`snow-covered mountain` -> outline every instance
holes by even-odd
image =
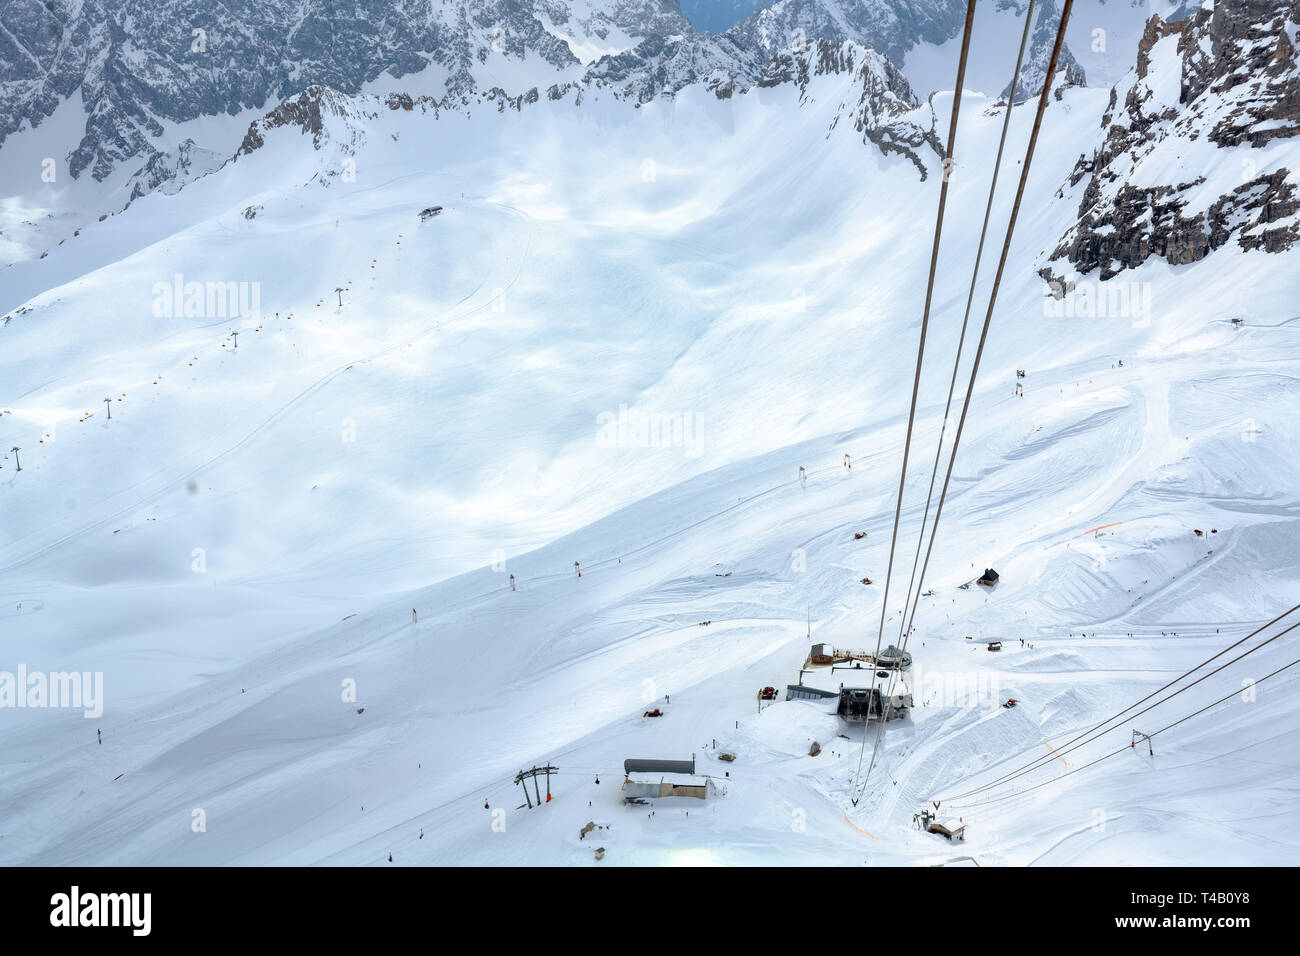
[[[452,0],[367,0],[344,7],[321,0],[274,0],[219,10],[191,1],[107,3],[98,0],[17,0],[6,5],[0,40],[0,174],[14,192],[0,216],[0,264],[37,256],[101,214],[114,212],[152,188],[175,189],[209,169],[211,155],[230,155],[252,119],[318,85],[345,93],[392,92],[436,97],[503,90],[514,96],[581,78],[588,64],[635,47],[642,39],[696,34],[673,0],[505,0],[468,4]]]
[[[886,154],[896,153],[909,157],[923,180],[928,176],[927,159],[942,158],[943,148],[936,133],[937,120],[932,109],[921,106],[906,79],[881,53],[846,42],[838,45],[822,41],[815,41],[800,52],[777,53],[759,84],[758,88],[771,88],[790,83],[798,89],[801,103],[820,92],[824,85],[815,83],[816,77],[845,75],[853,80],[850,87],[840,90],[842,96],[829,126],[831,131],[843,121]]]
[[[402,95],[436,101],[490,93],[501,102],[584,85],[645,102],[701,82],[723,97],[761,82],[776,58],[803,52],[816,42],[874,48],[902,71],[919,97],[949,86],[964,9],[960,0],[788,0],[764,6],[718,36],[693,28],[672,0],[508,0],[468,6],[447,0],[359,3],[346,11],[320,0],[282,0],[234,8],[216,22],[202,5],[18,0],[9,6],[0,48],[0,176],[13,185],[9,201],[0,211],[0,265],[39,256],[83,227],[154,189],[174,192],[237,150],[251,122],[316,86],[350,94]],[[1063,58],[1068,67],[1060,82],[1112,82],[1131,65],[1147,0],[1079,0]],[[1017,36],[1026,0],[999,0],[979,7],[968,85],[990,93],[1007,85],[1008,38]],[[1022,89],[1037,89],[1049,42],[1053,0],[1044,2]]]
[[[769,59],[764,51],[740,45],[729,35],[716,36],[706,33],[691,32],[647,38],[628,51],[603,57],[587,70],[585,79],[613,86],[624,94],[643,102],[665,93],[674,93],[689,85],[704,82],[728,95],[739,86],[746,87],[759,75]]]
[[[70,175],[87,172],[102,181],[121,163],[151,155],[167,124],[266,107],[318,84],[352,94],[385,75],[398,79],[426,71],[446,93],[520,86],[519,78],[580,74],[584,62],[630,47],[646,36],[660,37],[692,30],[675,3],[664,0],[488,0],[471,4],[442,0],[366,0],[344,7],[315,0],[269,0],[218,11],[196,0],[105,2],[101,0],[18,0],[5,6],[5,28],[0,37],[0,140],[50,117],[63,101],[77,97],[85,110],[85,133],[68,158]]]
[[[179,146],[188,138],[175,127],[201,119],[263,111],[316,85],[351,94],[377,87],[438,96],[501,89],[518,96],[532,87],[582,79],[608,82],[643,100],[710,79],[722,87],[747,86],[760,79],[773,57],[817,40],[868,46],[898,63],[919,43],[942,44],[960,31],[965,9],[960,0],[778,0],[718,36],[694,29],[673,0],[496,0],[468,5],[450,0],[364,1],[346,9],[318,1],[271,0],[213,14],[204,4],[186,0],[123,3],[17,0],[6,8],[6,30],[0,34],[0,145],[19,131],[38,127],[62,108],[78,114],[57,158],[74,180],[85,174],[103,182],[122,166],[130,167],[129,195],[160,181],[162,171],[186,169]]]
[[[954,849],[911,825],[914,812],[1040,756],[1290,607],[1300,589],[1299,316],[1290,193],[1297,165],[1294,4],[1249,0],[1151,24],[1117,86],[1069,86],[1050,99],[910,648],[917,706],[883,738],[873,775],[857,768],[873,741],[812,700],[756,705],[755,690],[797,682],[812,640],[861,649],[875,642],[952,91],[917,88],[903,64],[849,39],[778,50],[749,79],[687,46],[642,60],[678,89],[645,98],[632,77],[545,68],[547,81],[451,91],[442,83],[311,84],[183,138],[136,191],[122,166],[118,210],[0,271],[0,776],[3,863],[595,863],[587,822],[598,824],[604,864],[945,862]],[[1295,670],[1253,684],[1297,656],[1288,636],[1137,721],[1148,734],[1220,696],[1251,691],[1119,758],[1084,764],[1128,743],[1131,726],[1067,757],[1076,774],[1056,782],[1056,762],[966,808],[967,853],[990,864],[1293,863],[1296,747]],[[964,94],[912,458],[933,455],[1003,117],[1012,119],[992,229],[1006,219],[1034,108],[999,101],[1013,59],[989,56]],[[646,814],[618,800],[624,757],[691,757],[718,787],[713,800]],[[85,708],[10,705],[1,677],[23,672],[102,675],[102,697]],[[0,145],[0,166],[31,170],[80,116],[59,112]],[[899,561],[910,561],[930,476],[922,466],[906,477]],[[549,760],[555,801],[523,810],[514,774]],[[94,179],[86,175],[15,203],[36,222]],[[1160,202],[1211,240],[1175,253]],[[609,31],[593,65],[636,51]],[[901,633],[900,597],[891,591],[885,638]],[[965,587],[984,566],[1002,572],[996,589]],[[980,20],[1019,29],[1009,6]]]

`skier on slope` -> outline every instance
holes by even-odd
[[[801,484],[806,483],[806,472],[804,466],[799,466],[798,474],[798,478]]]
[[[412,607],[412,623],[416,623],[418,619],[416,609]]]
[[[851,470],[851,460],[849,454],[845,453],[843,461],[843,465],[846,470]]]
[[[510,587],[512,591],[516,591],[515,582],[515,576],[511,573],[509,577]]]
[[[581,574],[579,562],[575,560],[574,564],[576,576],[580,578]]]

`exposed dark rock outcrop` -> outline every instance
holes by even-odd
[[[1234,240],[1242,250],[1283,251],[1300,238],[1297,196],[1300,178],[1288,167],[1257,168],[1256,151],[1279,139],[1300,135],[1300,67],[1297,63],[1300,0],[1238,0],[1200,8],[1182,20],[1167,22],[1153,16],[1140,42],[1134,72],[1112,91],[1097,149],[1080,157],[1059,196],[1080,186],[1077,222],[1064,236],[1050,259],[1067,258],[1081,274],[1097,270],[1104,281],[1156,254],[1173,264],[1193,263]],[[1146,169],[1176,168],[1194,154],[1205,175],[1154,183]],[[1206,152],[1232,149],[1239,154],[1230,159]]]

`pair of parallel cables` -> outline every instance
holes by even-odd
[[[1300,610],[1297,604],[1134,703],[1074,737],[1063,745],[1007,773],[988,783],[938,801],[964,800],[1013,781],[1048,766],[1053,761],[1121,728],[1119,720],[1127,715],[1130,720],[1148,712],[1187,691],[1232,665],[1269,645],[1300,626],[1300,620],[1293,623],[1184,686],[1163,696],[1134,713],[1130,712],[1157,697],[1184,679]],[[1000,802],[1053,783],[1131,748],[1131,744],[1043,782],[1012,793],[954,807],[960,809]],[[1153,737],[1237,696],[1243,690],[1239,688],[1145,737]],[[1252,682],[1252,687],[1286,671],[1300,663],[1298,658]]]
[[[919,577],[916,569],[923,541],[963,348],[1005,144],[1033,14],[1035,0],[1030,0],[1011,84],[971,282],[920,533],[909,586],[900,621],[899,647],[905,651],[928,565],[974,389],[1014,231],[1063,44],[1073,0],[1065,0],[1055,40],[1038,101],[1037,109],[989,298],[987,308],[945,474]],[[975,0],[969,0],[957,77],[937,215],[896,506],[876,650],[878,657],[882,642],[908,466],[949,181],[952,172],[958,118],[975,12]],[[857,796],[865,791],[884,733],[892,691],[898,673],[892,672],[871,761]],[[875,672],[873,668],[872,696],[875,692]],[[861,776],[862,753],[856,771]]]

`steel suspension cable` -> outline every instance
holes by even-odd
[[[904,605],[905,613],[909,602],[914,604],[911,616],[905,614],[900,621],[899,645],[905,650],[907,637],[911,632],[911,623],[919,597],[913,602],[913,591],[927,524],[952,402],[971,311],[994,198],[1025,51],[1031,28],[1035,0],[1029,0],[1019,50],[1008,93],[1006,112],[1003,123],[989,191],[955,358],[931,475],[924,512]]]
[[[1195,681],[1133,714],[1133,719],[1163,704],[1244,658],[1252,654],[1300,626],[1299,621],[1253,648],[1246,651]],[[1002,778],[999,782],[980,787],[952,799],[959,799],[982,792],[1002,782],[1009,782],[1041,768],[1041,763],[1039,766],[1025,769]],[[1099,733],[1092,737],[1056,751],[1055,754],[1061,757],[1119,728],[1118,724]]]
[[[1088,763],[1043,782],[1013,793],[951,808],[965,810],[971,807],[984,806],[1005,801],[1059,781],[1064,778],[1131,749],[1131,745],[1122,747]],[[1152,738],[1197,716],[1237,696],[1241,691],[1235,691],[1155,731],[1146,737]],[[1299,664],[1299,658],[1273,671],[1253,682],[1257,685]]]
[[[970,376],[942,487],[920,576],[917,583],[917,591],[921,590],[932,552],[962,434],[973,396],[976,382],[1011,244],[1049,97],[1074,0],[1065,0],[1058,29],[1038,103],[1035,118],[1006,232],[971,370]],[[907,630],[911,628],[911,617],[907,623]]]
[[[923,517],[904,603],[904,614],[900,617],[899,640],[900,649],[905,651],[912,631],[911,624],[919,598],[920,587],[915,588],[915,599],[913,592],[940,460],[967,331],[994,198],[1025,50],[1030,32],[1035,0],[1030,0],[1026,12],[1025,23],[1009,90],[1006,113],[1004,117],[974,264],[947,397],[931,475]],[[878,751],[883,739],[885,722],[881,722],[867,775],[868,780],[875,763]],[[885,701],[892,700],[897,671],[891,674]],[[912,607],[911,615],[906,614],[909,603]]]
[[[1001,280],[1004,273],[1013,234],[1055,74],[1073,1],[1065,0],[1057,33],[1040,95],[1034,122],[1021,173],[990,295],[989,302],[972,368],[970,382],[966,392],[941,495],[936,510],[925,561],[915,589],[919,592],[923,586],[924,575],[927,568],[961,436],[969,407]],[[868,780],[883,736],[883,720],[868,768]],[[910,633],[911,622],[904,606],[904,634]],[[900,479],[900,495],[898,503],[901,509],[902,483]],[[1012,108],[1008,101],[1008,119]],[[898,516],[896,512],[895,531],[896,536]],[[882,607],[882,629],[885,611]],[[909,439],[912,425],[909,421]],[[891,544],[891,567],[893,553]]]
[[[948,190],[954,154],[958,120],[975,10],[975,0],[969,0],[955,90],[938,207],[916,363],[896,506],[878,636],[877,653],[883,633],[883,626],[887,609],[902,501],[915,419],[915,414],[932,302],[935,278]]]
[[[943,161],[943,169],[926,292],[909,413],[887,571],[876,650],[878,657],[888,603],[888,597],[896,546],[899,521],[911,442],[929,320],[951,168],[953,160],[964,78],[967,65],[977,0],[968,0],[948,135],[947,148]],[[863,745],[856,772],[860,773],[865,749],[866,733],[864,728]],[[875,692],[875,669],[873,668],[871,695]]]
[[[1116,720],[1155,697],[1201,668],[1229,652],[1300,609],[1299,603],[1268,622],[1178,676],[1138,701],[1069,740],[1061,747],[1072,749],[1074,744],[1091,735],[1099,729]],[[1023,772],[1027,772],[1055,758],[1050,753],[1039,757],[1020,767],[1008,772],[1003,776],[987,784],[953,796],[946,799],[961,799],[997,785]],[[1265,645],[1261,644],[1255,650]]]

